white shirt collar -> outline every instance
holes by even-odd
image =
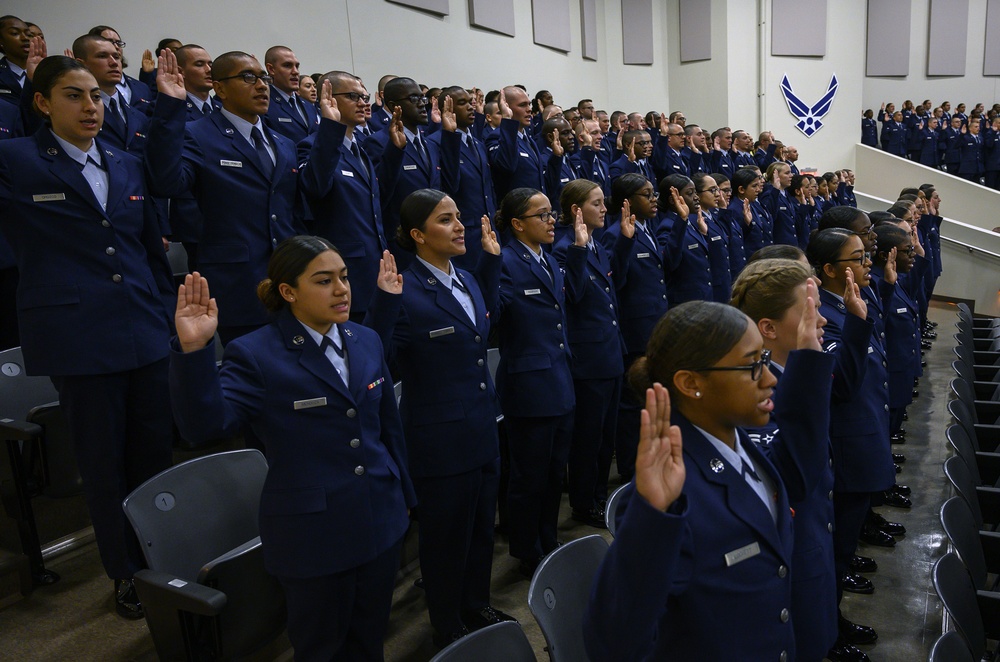
[[[533,257],[540,263],[542,258],[542,251],[540,247],[537,255],[534,250],[526,244],[518,239],[517,241],[526,249],[527,249],[529,253]]]
[[[304,323],[297,319],[302,326],[317,345],[321,347],[324,337],[330,338],[334,345],[339,348],[342,348],[342,343],[337,323],[333,324],[328,332],[324,336]]]
[[[88,157],[92,158],[98,165],[102,164],[101,154],[97,147],[96,142],[92,140],[89,150],[84,151],[66,141],[50,130],[50,133],[61,146],[69,157],[83,166],[86,165]]]
[[[450,273],[446,273],[420,257],[416,255],[416,259],[420,262],[441,282],[450,290],[452,287],[452,279],[456,277],[453,267],[449,261],[449,267]]]

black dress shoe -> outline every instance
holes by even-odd
[[[912,507],[912,501],[907,496],[895,491],[889,490],[884,493],[884,503],[889,506],[908,509]]]
[[[826,658],[832,662],[870,662],[870,658],[862,651],[853,645],[845,643],[841,643],[839,639],[832,649],[827,653]]]
[[[922,341],[921,344],[921,348],[924,350],[929,350],[933,347],[932,346],[931,342],[927,341]]]
[[[906,412],[904,412],[902,416],[902,420],[904,421],[908,421],[909,420],[908,413]]]
[[[906,457],[902,454],[897,453],[893,453],[892,455],[894,463],[901,464],[906,462]]]
[[[906,529],[902,524],[886,520],[881,514],[873,513],[869,523],[873,525],[882,531],[892,536],[902,536],[906,534]]]
[[[905,434],[893,433],[890,438],[891,444],[906,444],[906,439]]]
[[[463,623],[470,632],[501,622],[507,621],[518,622],[515,618],[491,606],[487,606],[479,610],[466,609],[462,610],[461,619]]]
[[[587,511],[572,510],[571,519],[578,522],[583,523],[596,528],[607,529],[604,516],[604,512],[597,508],[593,508]]]
[[[118,615],[124,618],[134,620],[144,618],[144,612],[136,591],[133,580],[127,579],[125,580],[115,580],[115,608]]]
[[[894,484],[889,490],[903,496],[909,496],[912,491],[910,487],[906,485]]]
[[[865,524],[860,532],[859,537],[861,541],[872,545],[886,547],[894,547],[896,543],[895,539],[890,534],[871,524]]]
[[[873,558],[856,555],[854,555],[849,563],[849,568],[852,573],[871,573],[877,571],[878,567],[877,563]]]
[[[842,578],[843,591],[861,594],[873,594],[875,589],[873,583],[868,579],[858,574],[853,573],[849,573]]]
[[[896,474],[900,474],[902,472],[902,468],[898,464],[894,464],[894,469]]]
[[[917,398],[919,395],[919,391],[915,389],[912,392],[912,396],[913,398]]]
[[[464,627],[451,633],[443,634],[435,632],[432,638],[433,643],[437,648],[442,649],[454,642],[469,634],[469,630]]]
[[[838,641],[850,644],[867,644],[874,643],[878,638],[876,631],[870,627],[856,624],[840,615],[838,623]]]
[[[926,367],[927,365],[927,364],[926,360],[922,359],[921,362],[920,361],[922,367]],[[906,420],[906,416],[904,413],[904,420]]]
[[[938,337],[936,332],[932,331],[925,331],[923,334],[923,338],[932,341],[936,339]]]

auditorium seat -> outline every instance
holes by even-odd
[[[958,631],[962,634],[972,651],[974,659],[981,660],[987,655],[987,638],[997,639],[1000,634],[1000,594],[976,590],[969,572],[957,555],[953,553],[948,553],[938,560],[934,567],[933,574],[934,587]]]
[[[537,659],[524,632],[517,622],[505,621],[485,627],[470,634],[449,645],[434,657],[430,662],[536,662]]]

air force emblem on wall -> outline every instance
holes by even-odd
[[[795,126],[809,138],[816,132],[823,127],[822,118],[828,114],[839,85],[837,77],[833,74],[827,91],[820,100],[810,107],[794,94],[786,73],[781,82],[781,90],[790,112],[799,120]]]

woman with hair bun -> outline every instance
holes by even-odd
[[[828,462],[829,452],[825,443],[828,416],[814,404],[828,401],[832,358],[820,351],[815,300],[808,296],[796,333],[798,350],[790,352],[782,382],[788,397],[772,402],[775,379],[768,368],[771,360],[756,325],[737,308],[714,302],[687,302],[669,310],[655,328],[645,355],[634,364],[628,375],[633,388],[646,392],[635,481],[627,488],[616,537],[596,577],[583,630],[588,652],[593,660],[632,659],[796,660],[792,582],[799,569],[793,565],[793,528],[789,499],[800,500]],[[775,462],[749,439],[743,428],[766,425],[773,409],[783,425],[770,448],[787,447],[784,461],[772,452]],[[720,618],[725,618],[725,636],[720,636]]]
[[[466,254],[466,229],[455,201],[440,190],[420,189],[407,196],[401,204],[397,244],[417,257],[400,277],[383,279],[366,321],[379,332],[391,363],[395,363],[402,386],[400,410],[406,440],[410,471],[419,503],[419,556],[434,642],[441,648],[471,631],[513,618],[490,606],[490,585],[494,543],[494,525],[499,484],[499,445],[496,418],[501,408],[489,372],[486,341],[498,306],[501,265],[500,248],[487,216],[481,218],[481,252],[474,274],[454,266],[453,258]],[[391,254],[385,253],[389,272],[395,272]]]
[[[280,243],[270,258],[267,277],[257,288],[258,297],[275,316],[270,324],[227,344],[220,372],[215,365],[213,336],[218,324],[218,309],[206,279],[195,271],[179,288],[175,318],[177,334],[170,360],[170,388],[175,419],[185,437],[197,442],[227,436],[247,424],[265,446],[269,469],[261,497],[260,528],[265,569],[282,583],[288,605],[288,634],[298,660],[381,659],[403,536],[409,526],[408,511],[416,503],[392,381],[377,333],[349,321],[351,291],[345,262],[334,246],[321,237],[295,236]],[[384,266],[379,280],[389,281],[389,270]]]
[[[503,267],[500,286],[500,315],[498,320],[500,361],[497,371],[497,386],[509,439],[510,475],[508,498],[510,554],[521,561],[520,572],[529,579],[544,556],[558,547],[557,530],[563,482],[571,442],[575,401],[571,368],[572,357],[567,332],[565,277],[560,265],[541,248],[554,242],[555,215],[546,194],[532,188],[516,188],[504,196],[497,213],[496,226],[499,231],[509,231],[511,238],[502,251]]]

